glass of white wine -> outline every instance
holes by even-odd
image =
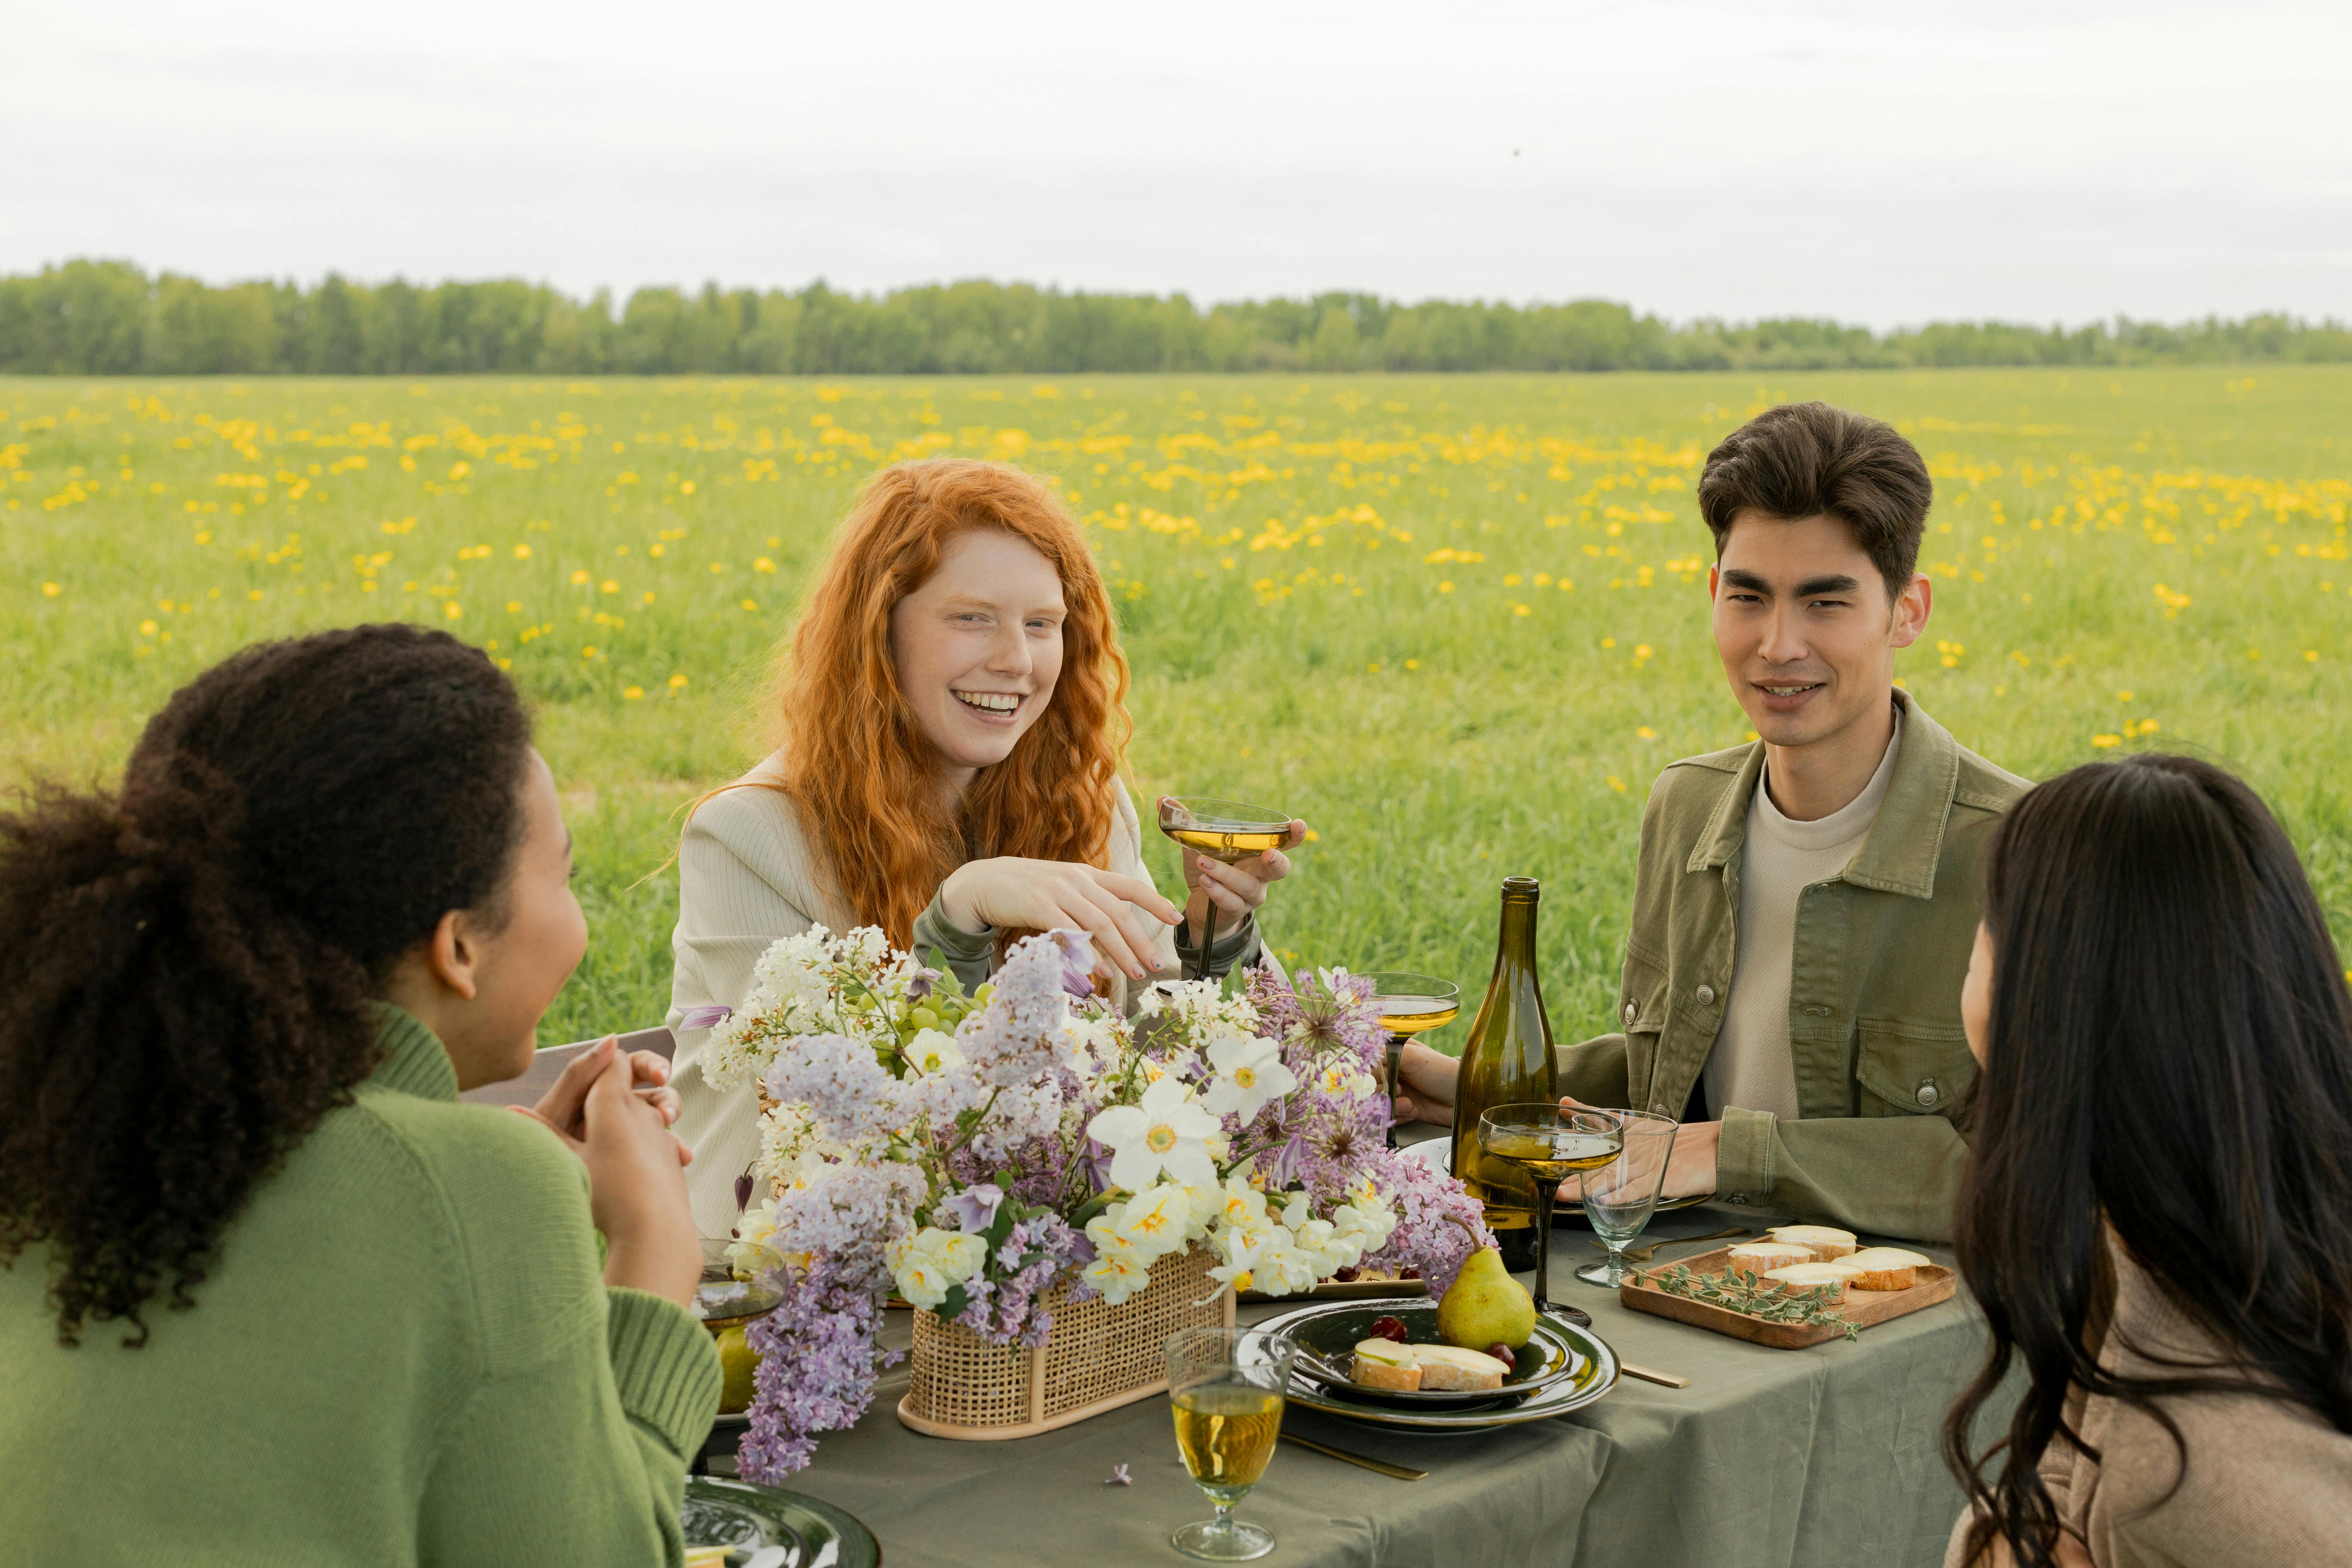
[[[1610,1165],[1619,1158],[1623,1146],[1622,1113],[1537,1101],[1496,1106],[1481,1114],[1477,1129],[1480,1148],[1486,1155],[1519,1165],[1530,1173],[1536,1191],[1536,1286],[1533,1304],[1541,1312],[1558,1311],[1548,1299],[1548,1270],[1552,1213],[1558,1185],[1569,1176],[1585,1174]]]
[[[1622,1284],[1628,1271],[1622,1250],[1646,1226],[1662,1191],[1679,1126],[1674,1119],[1644,1110],[1612,1111],[1622,1122],[1622,1154],[1606,1168],[1587,1173],[1582,1179],[1582,1205],[1589,1225],[1608,1249],[1608,1259],[1577,1268],[1576,1278],[1587,1283],[1614,1289]]]
[[[1276,1542],[1269,1531],[1233,1520],[1232,1508],[1262,1477],[1276,1442],[1296,1347],[1286,1337],[1250,1328],[1195,1328],[1181,1331],[1168,1340],[1165,1353],[1177,1441],[1188,1471],[1216,1508],[1213,1519],[1186,1525],[1172,1534],[1171,1542],[1184,1555],[1213,1562],[1246,1562],[1270,1553]]]
[[[1458,984],[1424,974],[1377,971],[1357,976],[1373,984],[1372,1002],[1379,1007],[1381,1023],[1387,1035],[1387,1068],[1385,1087],[1391,1102],[1398,1091],[1402,1049],[1413,1036],[1444,1026],[1456,1019],[1461,1006]],[[1388,1141],[1392,1147],[1396,1137],[1391,1124]]]
[[[1160,800],[1157,821],[1162,832],[1185,848],[1229,865],[1277,847],[1287,842],[1291,816],[1235,801],[1207,797],[1166,797]],[[1213,899],[1207,899],[1204,928],[1200,951],[1204,979],[1215,937],[1219,910]]]

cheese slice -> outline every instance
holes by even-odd
[[[1423,1389],[1472,1391],[1499,1388],[1507,1369],[1501,1361],[1480,1352],[1444,1345],[1417,1344],[1410,1347],[1421,1369]]]
[[[1824,1261],[1850,1255],[1856,1249],[1856,1237],[1853,1232],[1831,1226],[1804,1225],[1770,1227],[1766,1233],[1775,1240],[1803,1246],[1811,1249],[1817,1259]]]
[[[1843,1303],[1848,1285],[1857,1271],[1843,1267],[1841,1263],[1816,1262],[1794,1265],[1769,1271],[1762,1276],[1760,1283],[1777,1286],[1784,1291],[1803,1292],[1828,1287],[1833,1288],[1827,1300]]]
[[[1907,1249],[1891,1247],[1876,1247],[1862,1249],[1838,1260],[1840,1264],[1858,1270],[1851,1284],[1857,1289],[1884,1291],[1910,1289],[1917,1284],[1916,1269],[1932,1262],[1925,1256]]]

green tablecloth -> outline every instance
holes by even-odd
[[[1619,1307],[1614,1294],[1573,1280],[1566,1270],[1599,1256],[1584,1230],[1561,1228],[1553,1238],[1554,1298],[1585,1309],[1621,1358],[1693,1379],[1682,1391],[1627,1378],[1600,1402],[1552,1421],[1472,1435],[1422,1437],[1370,1428],[1295,1407],[1285,1415],[1286,1431],[1431,1472],[1423,1481],[1399,1481],[1286,1444],[1238,1512],[1276,1534],[1272,1568],[1352,1564],[1573,1563],[1757,1568],[1769,1564],[1937,1564],[1962,1498],[1938,1451],[1944,1413],[1981,1360],[1984,1334],[1967,1296],[1804,1352],[1772,1351]],[[1165,1397],[1150,1399],[1046,1436],[997,1443],[928,1439],[904,1428],[894,1413],[908,1381],[904,1364],[882,1378],[873,1408],[855,1430],[824,1437],[814,1463],[787,1484],[852,1510],[877,1533],[891,1568],[982,1563],[1184,1563],[1166,1542],[1173,1529],[1211,1510],[1181,1466]],[[1714,1204],[1656,1217],[1645,1240],[1785,1222],[1764,1209]],[[893,1313],[887,1342],[907,1344],[907,1314]],[[1117,1464],[1129,1466],[1131,1487],[1105,1484]],[[1657,1262],[1724,1243],[1661,1249]],[[1244,1308],[1244,1321],[1282,1309]]]

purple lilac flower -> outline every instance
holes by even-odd
[[[774,1276],[785,1297],[774,1310],[754,1321],[746,1331],[749,1343],[760,1356],[747,1431],[738,1451],[740,1473],[761,1484],[776,1484],[808,1464],[815,1447],[814,1433],[851,1427],[870,1405],[878,1368],[894,1363],[904,1352],[877,1353],[875,1338],[881,1310],[878,1296],[839,1279],[828,1261],[820,1258],[807,1273]]]
[[[834,1033],[802,1037],[769,1069],[762,1082],[771,1098],[783,1104],[806,1103],[824,1135],[845,1143],[890,1125],[898,1119],[895,1091],[898,1082],[881,1067],[872,1047]]]
[[[917,969],[910,977],[906,987],[905,995],[908,1001],[920,1001],[926,999],[932,994],[936,983],[941,976],[941,972],[933,968],[922,967]]]
[[[1107,1478],[1104,1484],[1125,1487],[1133,1485],[1129,1464],[1121,1463],[1114,1466],[1110,1476]]]
[[[1061,1027],[1067,1015],[1067,997],[1063,986],[1064,948],[1051,936],[1030,937],[1016,944],[993,978],[994,990],[987,1005],[966,1018],[958,1030],[958,1044],[975,1076],[993,1088],[1031,1087],[1057,1068],[1062,1048]]]

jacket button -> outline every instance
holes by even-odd
[[[1716,992],[1711,985],[1702,984],[1696,988],[1696,1001],[1702,1005],[1712,1005],[1716,999]]]
[[[1629,1001],[1623,1008],[1623,1018],[1629,1026],[1636,1020],[1638,1014],[1637,1005]]]
[[[1934,1080],[1930,1079],[1922,1081],[1916,1092],[1917,1102],[1924,1108],[1933,1108],[1939,1100],[1939,1092]]]

